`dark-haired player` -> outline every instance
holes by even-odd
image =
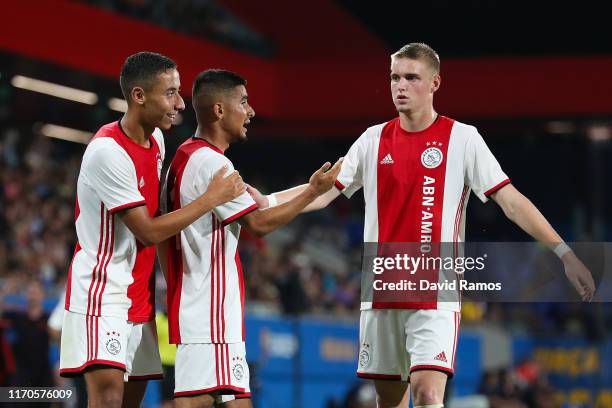
[[[314,173],[303,191],[283,205],[260,211],[248,192],[228,202],[214,207],[212,211],[194,222],[168,243],[168,299],[170,342],[178,344],[175,366],[175,404],[181,408],[210,407],[216,400],[232,407],[250,407],[249,371],[245,355],[244,308],[244,287],[242,269],[237,249],[241,225],[260,237],[289,222],[316,198],[332,188],[341,166],[341,159],[332,167],[328,162]],[[235,73],[224,70],[206,70],[197,77],[193,86],[193,102],[198,124],[195,135],[180,146],[170,165],[167,181],[168,200],[171,209],[178,209],[193,202],[210,184],[215,172],[224,166],[233,167],[231,161],[223,154],[230,144],[246,139],[247,126],[255,113],[249,104],[245,80]]]
[[[591,275],[535,206],[512,185],[476,128],[438,114],[433,108],[433,98],[441,83],[439,57],[432,48],[422,43],[412,43],[403,47],[391,56],[390,83],[392,100],[399,115],[390,121],[368,128],[349,149],[334,189],[317,199],[307,210],[323,208],[341,193],[349,197],[362,187],[366,203],[364,241],[372,243],[398,243],[439,244],[445,242],[463,242],[466,204],[471,190],[484,202],[491,198],[500,205],[507,217],[535,239],[549,246],[563,261],[566,275],[584,300],[591,299],[595,288]],[[373,299],[362,299],[360,329],[360,354],[358,376],[375,380],[378,408],[397,407],[405,397],[409,381],[415,408],[442,408],[447,376],[453,375],[459,327],[459,301],[445,301],[441,292],[434,292],[431,301],[419,301],[409,295],[402,301],[377,301],[376,294]],[[271,195],[279,204],[302,192],[303,186]],[[255,190],[250,190],[262,208],[268,201]]]
[[[225,168],[216,174],[208,189],[191,204],[178,211],[155,218],[158,210],[159,177],[164,157],[164,142],[160,129],[169,130],[179,111],[184,110],[184,102],[179,94],[180,82],[175,62],[159,54],[141,51],[127,58],[121,72],[120,85],[128,105],[127,113],[118,121],[108,124],[99,129],[85,151],[78,180],[75,219],[78,240],[68,277],[61,342],[60,371],[62,376],[84,375],[87,386],[89,408],[104,407],[139,406],[146,387],[146,380],[161,377],[161,367],[154,325],[154,276],[155,244],[173,235],[214,207],[241,194],[245,188],[237,172],[224,179]]]

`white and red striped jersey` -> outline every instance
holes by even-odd
[[[241,226],[235,220],[258,208],[256,204],[247,192],[235,199],[216,207],[186,228],[170,242],[168,248],[167,293],[170,342],[176,344],[201,343],[234,343],[244,341],[244,285],[242,268],[237,248]],[[228,164],[228,174],[234,169],[232,163],[219,149],[202,139],[193,137],[189,139],[180,146],[170,166],[166,183],[166,197],[169,210],[175,210],[189,204],[204,193],[216,171]]]
[[[365,207],[364,243],[455,243],[464,241],[466,206],[471,190],[485,203],[488,196],[510,182],[476,128],[439,115],[432,125],[420,132],[408,132],[401,128],[399,118],[368,128],[351,147],[345,157],[336,185],[346,197],[351,197],[358,189],[363,188]],[[373,308],[391,308],[408,309],[417,308],[459,310],[459,301],[443,301],[439,298],[429,302],[377,302],[374,296],[373,302],[362,301],[361,310]]]
[[[88,145],[83,157],[77,184],[77,196],[75,212],[75,222],[78,241],[69,271],[65,304],[66,310],[91,316],[111,316],[124,318],[132,322],[145,322],[154,318],[154,276],[155,246],[143,246],[123,222],[116,212],[145,204],[151,218],[158,212],[159,179],[165,151],[162,132],[157,128],[149,138],[150,147],[146,148],[134,142],[121,129],[119,122],[113,122],[100,128]]]

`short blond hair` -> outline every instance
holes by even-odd
[[[411,43],[404,46],[390,56],[393,58],[405,58],[425,61],[433,71],[437,74],[440,72],[440,59],[436,51],[428,45],[424,43]]]

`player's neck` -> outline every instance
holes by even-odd
[[[223,152],[225,152],[229,146],[229,144],[226,139],[223,135],[213,129],[209,129],[198,125],[194,137],[199,138],[205,140]]]
[[[134,117],[128,113],[127,113],[120,119],[119,124],[125,135],[136,143],[140,145],[148,148],[150,144],[149,137],[152,133],[154,129],[153,128],[149,129],[145,127]]]
[[[400,120],[400,124],[401,128],[409,132],[418,132],[423,130],[431,126],[436,119],[438,115],[434,110],[433,107],[427,107],[429,108],[420,111],[412,112],[400,112],[399,116]]]

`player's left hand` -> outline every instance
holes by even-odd
[[[336,180],[341,169],[343,159],[341,156],[336,162],[333,166],[328,162],[324,163],[322,167],[317,170],[309,179],[309,184],[315,191],[318,196],[326,192],[332,188]]]
[[[577,291],[583,301],[591,301],[595,292],[595,284],[590,272],[586,267],[576,256],[573,252],[569,252],[561,258],[564,265],[566,276]]]
[[[264,209],[268,207],[269,205],[269,201],[267,197],[260,192],[260,191],[248,184],[246,184],[246,190],[251,196],[257,205],[259,209]]]

